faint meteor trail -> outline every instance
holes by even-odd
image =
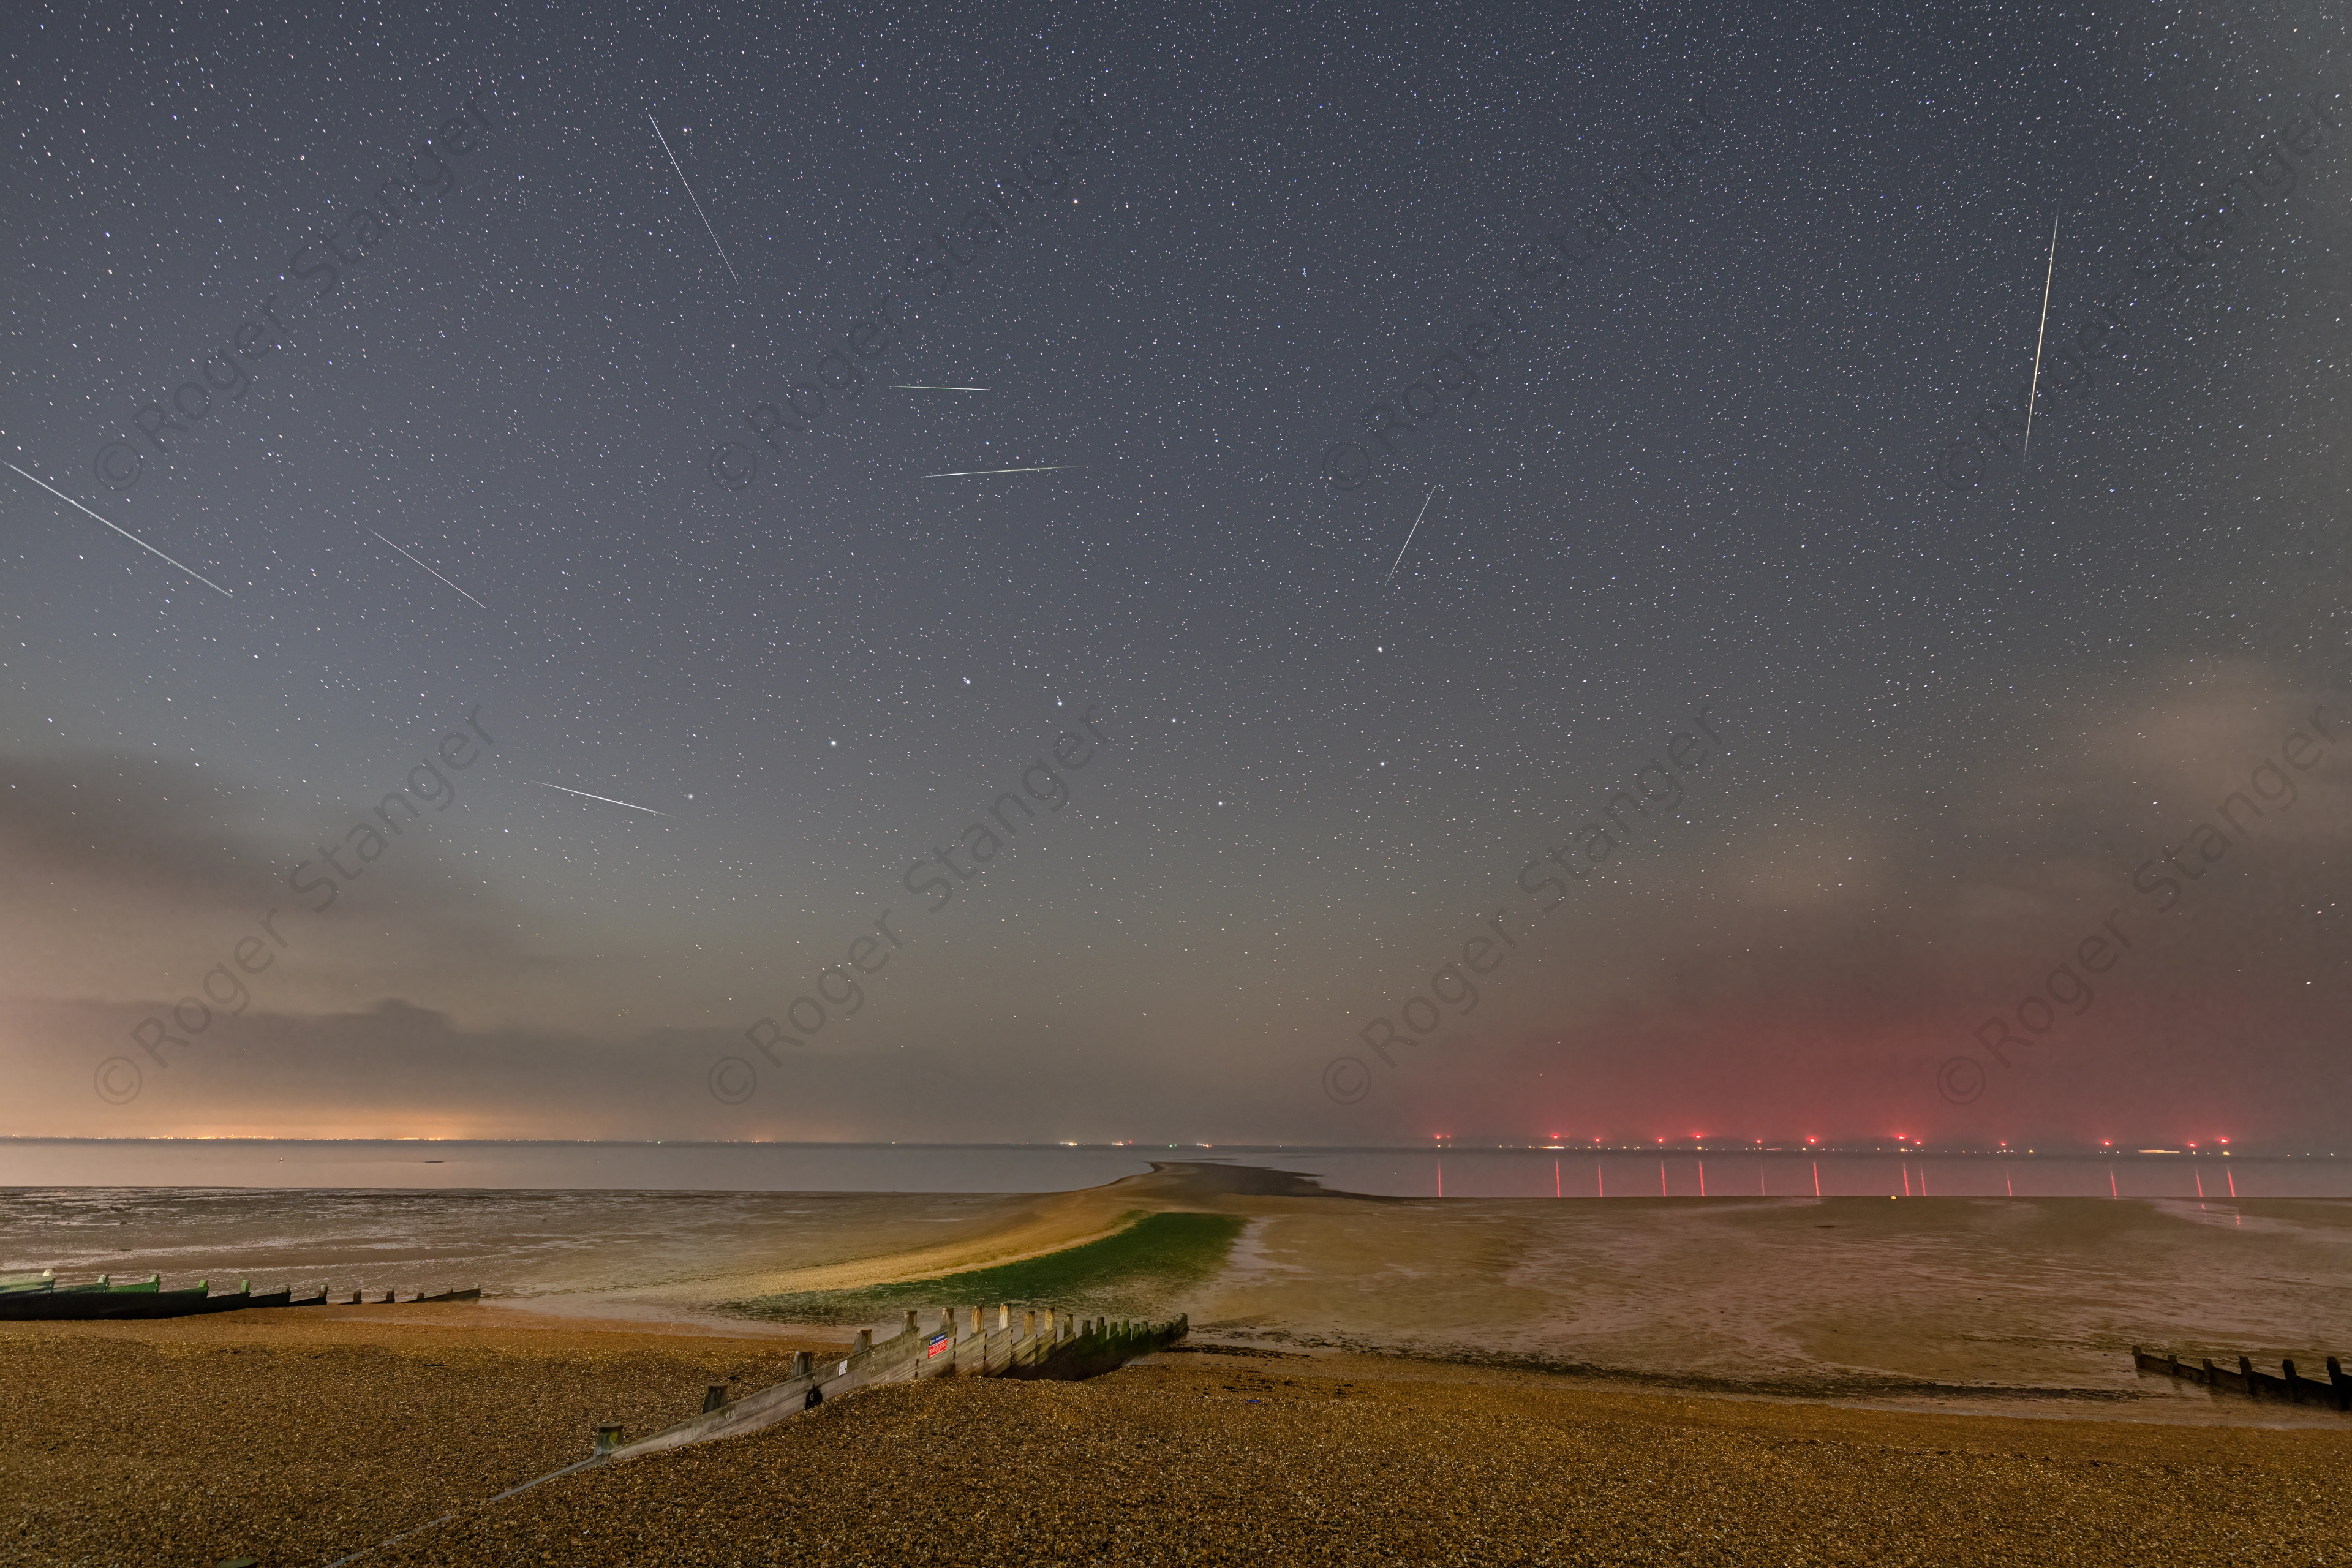
[[[488,606],[394,542],[372,530],[366,530],[374,537],[430,574],[459,594],[484,609],[488,610]]]
[[[909,390],[929,390],[950,392],[964,392],[985,393],[992,388],[899,384],[887,384],[890,389]]]
[[[189,568],[79,502],[14,464],[8,463],[10,468],[135,543],[163,559],[192,577],[226,596],[234,598],[234,595],[205,579]]]
[[[1049,471],[1087,467],[1084,465],[1055,465],[1040,467],[950,472],[922,476],[928,479],[933,479]]]
[[[1404,554],[1417,531],[1418,525],[1425,515],[1428,507],[1437,489],[1443,486],[1433,485],[1429,492],[1424,498],[1423,505],[1409,531],[1407,539],[1402,545],[1388,576],[1384,581],[1384,586],[1392,580],[1396,570],[1400,566]]]
[[[562,792],[609,804],[614,804],[658,816],[666,816],[669,815],[629,803],[598,795],[541,781],[524,780],[547,787],[555,788]]]
[[[2052,280],[2054,276],[2054,254],[2058,230],[2058,218],[2053,216],[2053,237],[2048,265],[2045,275],[2045,292],[2040,325],[2037,331],[2037,344],[2032,388],[2029,399],[2029,412],[2023,444],[2024,452],[2030,453],[2030,441],[2035,398],[2038,395],[2038,381],[2039,366],[2042,356]]]
[[[654,128],[674,169],[678,174],[682,185],[687,191],[698,215],[705,224],[706,230],[709,235],[730,276],[740,289],[740,283],[716,235],[715,230],[709,223],[691,188],[667,142],[666,136],[661,131],[657,121],[649,111],[648,118]]]

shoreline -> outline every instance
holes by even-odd
[[[1076,1284],[1051,1270],[1003,1280],[1003,1289],[1085,1315],[1190,1316],[1194,1342],[1455,1368],[1455,1376],[1531,1376],[1593,1391],[1797,1403],[1831,1408],[2030,1415],[2127,1424],[2288,1427],[2344,1417],[2138,1373],[2128,1346],[2311,1366],[2352,1342],[2342,1259],[2352,1241],[2352,1206],[2292,1200],[2246,1207],[2245,1226],[2217,1226],[2158,1205],[1959,1200],[1727,1199],[1706,1208],[1675,1200],[1620,1199],[1609,1205],[1386,1197],[1340,1192],[1293,1173],[1216,1161],[1162,1161],[1095,1187],[1047,1194],[654,1198],[614,1226],[607,1207],[586,1204],[558,1240],[596,1247],[595,1268],[530,1275],[543,1289],[490,1284],[475,1322],[583,1347],[614,1340],[838,1347],[862,1325],[896,1331],[903,1307],[972,1306],[1000,1282],[968,1276],[1086,1248],[1158,1214],[1223,1215],[1243,1226],[1206,1276],[1181,1271],[1156,1244],[1129,1247],[1139,1271]],[[405,1302],[221,1312],[223,1323],[284,1316],[362,1343],[401,1324],[450,1326],[445,1308]],[[475,1231],[436,1241],[428,1263],[371,1262],[369,1272],[438,1278],[472,1273],[466,1247],[565,1207],[543,1203],[529,1210],[485,1209]],[[916,1287],[871,1302],[872,1317],[814,1322],[743,1309],[793,1293],[852,1293],[901,1282]],[[261,1251],[271,1280],[366,1239],[359,1230],[315,1244],[292,1215]],[[658,1250],[676,1216],[701,1225],[692,1247]],[[2270,1282],[2246,1289],[2250,1267]]]
[[[1631,1369],[1544,1367],[1473,1354],[1458,1356],[1367,1348],[1279,1351],[1251,1343],[1227,1346],[1195,1337],[1148,1358],[1200,1354],[1292,1358],[1344,1364],[1360,1376],[1381,1375],[1372,1369],[1389,1365],[1395,1379],[1507,1385],[1530,1384],[1666,1400],[1696,1399],[1886,1413],[2184,1427],[2234,1427],[2278,1431],[2309,1429],[2352,1434],[2352,1413],[2249,1399],[2143,1376],[2144,1388],[2115,1390],[2051,1386],[1919,1384],[1886,1387],[1884,1391],[1790,1387],[1684,1378]]]
[[[1760,1379],[1745,1382],[1591,1364],[1566,1365],[1498,1352],[1337,1343],[1282,1334],[1228,1340],[1231,1331],[1206,1330],[1135,1363],[1189,1364],[1192,1359],[1286,1364],[1315,1375],[1500,1387],[1539,1387],[1667,1401],[1699,1400],[1854,1411],[2151,1426],[2352,1432],[2352,1413],[2252,1399],[2143,1373],[2127,1387],[1938,1384],[1889,1379],[1841,1385]],[[293,1351],[314,1346],[413,1351],[430,1334],[433,1344],[559,1360],[634,1352],[695,1356],[732,1351],[746,1358],[784,1363],[803,1349],[821,1360],[846,1352],[853,1339],[836,1325],[793,1324],[713,1314],[623,1316],[548,1311],[520,1303],[487,1302],[310,1309],[289,1320],[281,1310],[257,1310],[179,1320],[0,1324],[0,1352],[51,1342],[144,1344],[163,1352],[216,1343]]]

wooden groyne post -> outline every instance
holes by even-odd
[[[727,1405],[723,1388],[713,1385],[701,1414],[635,1442],[623,1442],[618,1427],[599,1426],[593,1460],[616,1460],[763,1429],[809,1407],[869,1385],[940,1376],[976,1375],[1070,1379],[1097,1375],[1179,1340],[1189,1332],[1188,1314],[1157,1324],[1089,1320],[1084,1329],[1059,1309],[1047,1309],[1041,1331],[1037,1311],[1024,1310],[1016,1327],[1011,1303],[1000,1303],[985,1322],[981,1307],[970,1308],[967,1331],[959,1333],[957,1309],[943,1309],[938,1331],[924,1331],[915,1311],[907,1311],[900,1332],[877,1342],[864,1330],[848,1357],[814,1363],[808,1352],[798,1352],[786,1380]]]
[[[2249,1357],[2239,1356],[2236,1371],[2216,1366],[2210,1358],[2201,1358],[2198,1365],[2184,1364],[2176,1354],[2156,1355],[2135,1344],[2131,1349],[2137,1370],[2164,1373],[2175,1377],[2261,1398],[2266,1395],[2299,1404],[2312,1404],[2352,1412],[2352,1376],[2347,1375],[2337,1356],[2326,1356],[2327,1382],[2299,1375],[2293,1359],[2283,1359],[2279,1375],[2255,1370]]]

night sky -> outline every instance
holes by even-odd
[[[1886,1138],[2309,1147],[2352,1110],[2352,554],[2346,522],[2352,75],[2342,24],[2308,3],[1830,10],[1755,5],[740,6],[17,6],[5,33],[0,516],[0,1133],[1096,1142]]]

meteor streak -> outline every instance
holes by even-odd
[[[12,463],[7,463],[7,467],[117,532],[169,563],[207,586],[234,599],[234,595],[209,581],[168,555],[105,519],[89,509]]]
[[[665,816],[669,815],[629,803],[572,789],[564,786],[549,784],[544,781],[524,780],[563,792],[608,804],[614,804],[658,816]]]
[[[408,559],[480,607],[488,610],[488,606],[419,560],[373,530],[366,530],[373,536]]]
[[[930,479],[1049,471],[1087,467],[1083,465],[1055,465],[1040,467],[1006,468],[992,470],[981,470],[961,471],[927,475],[922,477]]]
[[[1417,515],[1396,560],[1392,564],[1391,573],[1384,581],[1384,586],[1392,580],[1396,571],[1417,530],[1420,521],[1425,514],[1429,504],[1439,486],[1433,485],[1424,500],[1423,508]]]
[[[2023,445],[2024,451],[2030,453],[2031,427],[2033,416],[2035,398],[2038,395],[2038,376],[2042,350],[2052,279],[2054,276],[2054,253],[2058,229],[2058,218],[2053,216],[2053,237],[2048,265],[2045,275],[2045,292],[2040,326],[2037,332],[2037,345],[2032,387],[2029,399],[2029,413]]]
[[[664,149],[688,194],[698,214],[705,225],[706,228],[722,258],[722,264],[726,266],[731,278],[740,289],[740,280],[718,239],[715,231],[710,225],[683,173],[667,142],[666,135],[662,132],[657,121],[649,111],[648,118],[654,127]]]
[[[929,390],[953,392],[982,393],[992,391],[990,387],[981,387],[896,384],[887,384],[890,389],[909,390]]]

